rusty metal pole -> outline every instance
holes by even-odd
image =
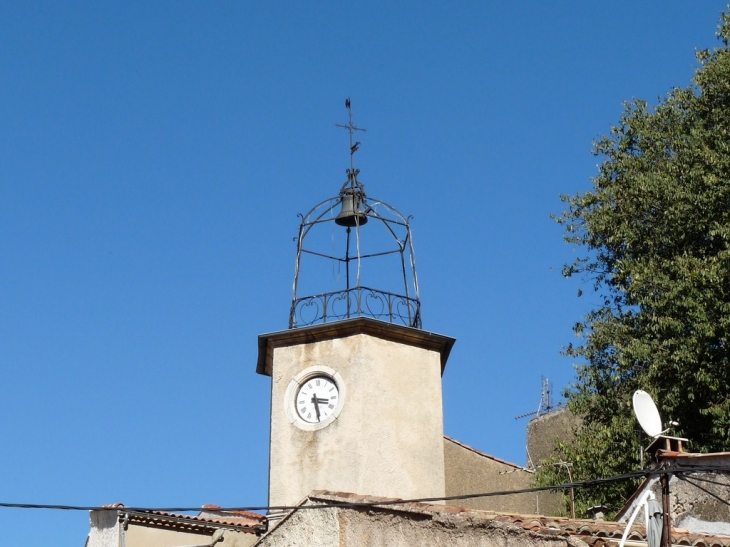
[[[663,520],[662,535],[662,547],[671,547],[672,543],[671,532],[670,501],[669,497],[670,493],[669,487],[670,475],[665,468],[661,475],[662,501]]]
[[[575,491],[574,486],[571,486],[570,491],[571,514],[571,518],[575,520]],[[572,462],[567,462],[566,466],[571,484],[573,483],[573,478],[571,470],[572,466]]]
[[[575,496],[574,487],[571,486],[571,493],[570,491],[571,497],[571,501],[570,499],[571,507],[571,518],[573,519],[577,518],[575,516]]]

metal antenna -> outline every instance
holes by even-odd
[[[542,376],[542,382],[541,401],[537,413],[539,415],[549,412],[553,408],[551,395],[552,389],[551,383],[548,378]]]
[[[355,126],[352,120],[353,116],[352,113],[351,102],[348,97],[345,102],[345,105],[348,111],[349,116],[349,120],[348,124],[335,124],[336,127],[344,128],[349,131],[350,154],[351,164],[350,169],[347,170],[348,180],[351,186],[355,186],[356,176],[359,171],[354,168],[354,153],[359,149],[361,142],[353,142],[353,136],[355,131],[366,131],[366,129]]]
[[[549,379],[543,376],[541,379],[542,383],[541,398],[537,411],[531,412],[515,417],[516,420],[531,416],[539,416],[550,413],[553,410],[561,407],[561,404],[554,405],[552,398],[552,384]]]

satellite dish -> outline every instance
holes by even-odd
[[[660,415],[654,402],[650,395],[642,390],[637,390],[633,396],[633,406],[635,414],[640,425],[647,434],[652,437],[656,437],[664,432],[662,429],[662,424]]]

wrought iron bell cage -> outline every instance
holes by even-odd
[[[288,328],[294,328],[363,316],[420,329],[422,325],[419,293],[411,231],[409,219],[387,203],[367,198],[362,185],[358,183],[355,187],[343,188],[339,195],[321,202],[301,217],[298,240],[292,303]],[[303,262],[308,259],[332,263],[332,272],[337,271],[334,282],[345,286],[334,290],[303,295],[302,281],[307,272]],[[367,236],[379,229],[385,233],[379,240],[391,239],[392,247],[369,250]],[[399,289],[387,290],[380,288],[383,277],[389,275],[398,279]],[[377,263],[381,260],[394,257],[399,271],[382,271]],[[371,285],[365,283],[368,274],[382,280]],[[333,234],[332,237],[316,238],[315,234],[317,230]],[[332,241],[332,249],[316,248],[323,241]],[[373,268],[367,269],[367,263],[373,263]],[[323,268],[314,268],[321,272]]]
[[[350,130],[351,167],[347,171],[347,179],[336,196],[322,201],[301,217],[298,239],[292,302],[290,312],[289,329],[358,317],[365,317],[422,329],[418,283],[409,217],[405,216],[389,204],[366,196],[363,184],[358,181],[359,169],[355,169],[352,157],[360,143],[352,143],[353,130],[362,130],[352,125],[352,116],[348,99],[346,105],[350,114],[350,124],[344,127]],[[337,286],[334,290],[321,290],[324,285]]]

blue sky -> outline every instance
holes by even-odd
[[[723,2],[699,2],[317,2],[0,2],[0,493],[0,502],[95,505],[116,502],[140,506],[258,505],[267,502],[269,379],[255,374],[258,334],[286,329],[294,268],[297,215],[338,192],[349,164],[347,133],[333,125],[348,121],[343,99],[351,97],[356,125],[367,128],[357,160],[368,194],[415,216],[412,222],[425,329],[457,338],[444,378],[445,433],[486,452],[524,465],[526,421],[513,418],[538,408],[542,375],[560,391],[573,377],[572,363],[559,349],[575,339],[570,328],[596,301],[589,289],[577,299],[578,282],[561,278],[560,266],[576,256],[549,215],[562,211],[559,195],[588,190],[598,159],[591,154],[591,143],[619,119],[623,101],[637,96],[653,103],[673,87],[687,85],[696,67],[694,50],[717,46],[714,36]],[[0,544],[82,545],[89,527],[86,513],[0,509]]]

